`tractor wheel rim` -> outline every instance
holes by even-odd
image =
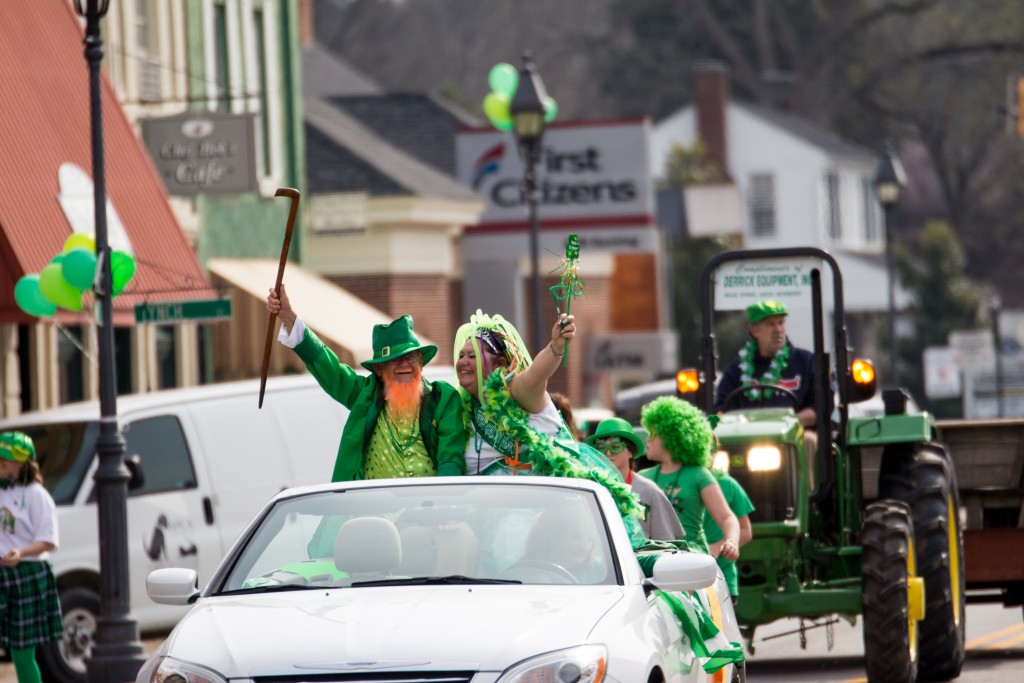
[[[948,518],[948,541],[950,568],[950,587],[952,599],[953,617],[955,625],[959,628],[961,620],[961,609],[962,599],[961,590],[959,530],[959,520],[957,516],[952,495],[947,495]]]
[[[912,588],[910,579],[917,578],[916,567],[916,563],[915,546],[913,538],[908,539],[907,558],[907,596],[908,642],[910,659],[913,663],[917,661],[918,639],[918,621],[914,618],[911,606],[911,594]]]

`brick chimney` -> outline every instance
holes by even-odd
[[[299,41],[301,46],[305,46],[312,45],[315,41],[313,0],[299,0],[298,4],[299,30]]]
[[[731,177],[727,164],[727,145],[726,110],[728,99],[728,76],[725,65],[719,62],[708,61],[697,63],[693,68],[694,86],[693,90],[697,121],[697,131],[706,146],[708,160],[720,168],[727,179]]]

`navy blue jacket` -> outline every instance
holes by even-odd
[[[775,391],[770,399],[749,399],[745,393],[733,400],[729,409],[753,407],[793,407],[796,413],[808,407],[814,408],[815,401],[813,363],[813,355],[810,351],[794,347],[787,338],[786,344],[790,347],[789,361],[780,374],[778,385],[792,392],[797,397],[797,405],[793,406],[792,399]],[[724,410],[724,398],[741,385],[740,357],[736,357],[728,366],[722,376],[717,389],[714,411]],[[767,370],[772,359],[756,353],[752,377],[756,380],[762,377]]]

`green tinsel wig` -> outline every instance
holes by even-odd
[[[660,436],[666,450],[671,454],[674,461],[686,466],[697,466],[710,467],[712,463],[711,447],[714,442],[714,436],[710,423],[698,408],[683,400],[673,396],[662,396],[642,407],[641,424],[650,434]]]
[[[502,374],[510,376],[526,369],[533,362],[525,344],[515,327],[500,315],[489,316],[478,309],[471,317],[469,322],[459,327],[455,334],[453,358],[457,361],[465,343],[470,340],[477,360],[476,367],[479,392],[478,396],[482,402],[486,378],[495,372],[495,367],[485,367],[486,360],[481,353],[481,335],[486,335],[489,341],[497,338],[503,348],[503,354],[508,366]],[[460,388],[460,392],[467,398],[465,391]]]

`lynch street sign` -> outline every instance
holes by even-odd
[[[231,319],[231,299],[212,299],[210,300],[197,300],[178,302],[165,302],[141,304],[135,306],[135,319],[138,324],[170,324],[187,321],[192,322]]]

